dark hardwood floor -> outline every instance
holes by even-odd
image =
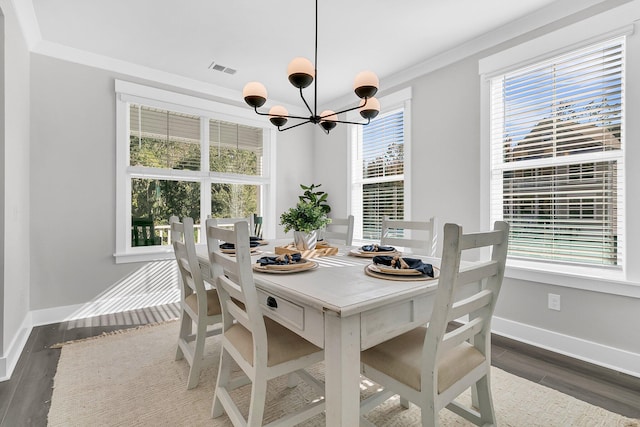
[[[106,332],[174,319],[180,315],[177,306],[172,304],[36,327],[32,332],[10,380],[0,383],[0,427],[46,426],[54,378],[60,353],[59,349],[50,347],[57,343],[96,336]],[[570,395],[582,400],[628,417],[640,419],[640,379],[580,361],[502,337],[493,336],[492,364],[511,373]]]

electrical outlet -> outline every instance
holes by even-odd
[[[552,310],[560,311],[561,307],[561,299],[560,295],[556,294],[553,294],[549,293],[548,296],[548,308]]]

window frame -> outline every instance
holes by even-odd
[[[274,172],[275,156],[275,131],[245,109],[213,101],[119,80],[115,80],[116,104],[116,249],[114,255],[116,263],[150,261],[174,258],[172,246],[146,246],[132,247],[131,242],[131,179],[136,178],[155,178],[163,180],[200,182],[200,227],[203,227],[211,205],[211,185],[217,183],[229,183],[262,186],[261,203],[264,219],[265,236],[275,233],[275,176]],[[129,108],[130,104],[138,104],[175,112],[200,116],[201,154],[201,170],[197,171],[129,166]],[[223,121],[256,127],[263,129],[263,155],[262,176],[253,176],[214,172],[209,171],[209,119]]]
[[[611,13],[605,19],[602,15],[597,17],[599,30],[604,32],[594,35],[593,24],[589,19],[529,41],[481,59],[479,65],[481,96],[481,225],[489,227],[491,222],[490,196],[491,192],[491,102],[490,85],[492,77],[531,65],[564,54],[618,37],[626,37],[627,54],[630,50],[629,39],[634,33],[634,25],[620,26],[620,18]],[[508,258],[505,277],[539,282],[568,287],[627,296],[640,296],[640,288],[636,271],[629,272],[634,268],[628,261],[633,258],[633,250],[629,251],[627,246],[629,229],[628,220],[632,214],[628,209],[629,185],[633,185],[627,176],[621,192],[625,207],[625,222],[626,234],[622,251],[624,256],[623,265],[619,268],[608,268],[572,265],[563,263],[514,259]],[[638,67],[637,61],[630,63],[627,58],[623,79],[629,86],[629,78]],[[624,110],[626,122],[623,126],[623,140],[628,140],[629,129],[634,127],[628,119],[632,116],[625,105]],[[623,161],[627,163],[625,173],[629,175],[629,153],[625,150]],[[630,131],[635,134],[635,128]]]
[[[381,106],[380,115],[389,114],[401,109],[403,110],[403,153],[404,161],[402,178],[404,191],[404,218],[409,218],[411,211],[411,154],[411,112],[412,88],[408,87],[379,98]],[[362,134],[362,126],[356,125],[349,125],[349,146],[347,159],[349,186],[347,203],[350,215],[356,211],[354,204],[358,199],[354,198],[353,189],[355,185],[361,185],[372,182],[371,179],[363,179],[358,182],[354,182],[354,159],[357,155]],[[354,242],[363,242],[362,234],[363,219],[361,215],[354,215]],[[347,114],[347,121],[363,121],[357,111],[352,111]],[[388,181],[391,179],[381,178],[378,182]],[[362,210],[361,206],[356,209]]]

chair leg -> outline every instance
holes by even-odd
[[[219,370],[217,380],[216,388],[214,392],[214,396],[212,408],[212,418],[216,418],[220,416],[224,413],[224,408],[218,394],[218,390],[228,388],[232,366],[232,357],[227,353],[224,347],[221,349]]]
[[[247,427],[257,427],[262,426],[266,397],[267,383],[266,377],[263,372],[259,372],[254,379],[252,386],[252,388],[249,412],[247,420]]]
[[[299,381],[297,375],[293,372],[289,374],[288,373],[287,387],[290,388],[295,388],[299,383]]]
[[[179,333],[179,342],[185,340],[192,332],[192,321],[190,317],[182,309],[181,318],[181,323]],[[180,360],[184,358],[184,354],[179,344],[176,351],[175,360]]]
[[[434,410],[433,402],[429,402],[427,401],[426,405],[421,407],[421,412],[422,426],[437,427],[439,426],[439,412]]]
[[[195,347],[193,355],[193,359],[190,370],[189,375],[187,389],[191,389],[197,386],[199,380],[199,376],[203,360],[204,345],[206,339],[207,325],[203,322],[198,322],[195,341]]]
[[[495,415],[490,388],[490,384],[489,373],[476,382],[475,386],[477,390],[478,407],[483,425],[495,425],[496,423]]]
[[[401,407],[406,408],[404,409],[408,409],[410,408],[410,404],[409,400],[401,396],[400,397],[400,401]]]

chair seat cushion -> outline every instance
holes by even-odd
[[[218,294],[216,289],[210,289],[206,291],[207,299],[207,316],[221,315],[221,306]],[[197,297],[195,293],[193,293],[185,298],[185,303],[196,313],[198,313],[198,308]]]
[[[273,366],[308,355],[323,350],[276,322],[264,316],[268,345],[267,366]],[[240,353],[247,362],[253,365],[253,344],[251,332],[243,326],[239,324],[233,324],[224,334],[229,341]]]
[[[361,362],[417,390],[421,390],[421,364],[423,347],[427,328],[419,327],[399,336],[389,340],[362,352]],[[463,377],[467,373],[484,362],[485,358],[480,351],[468,343],[464,342],[443,355],[438,366],[438,392],[441,393]],[[364,374],[366,376],[366,366]]]

